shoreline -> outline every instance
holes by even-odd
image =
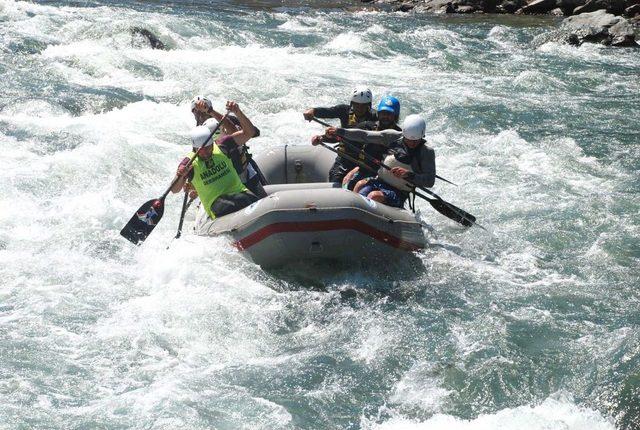
[[[535,16],[553,17],[561,19],[558,29],[549,35],[561,42],[577,45],[585,43],[599,43],[607,46],[624,47],[640,47],[636,41],[640,36],[640,0],[469,0],[358,0],[359,3],[378,10],[407,13],[417,13],[467,15]]]

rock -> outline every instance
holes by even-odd
[[[550,11],[549,12],[550,15],[557,16],[564,16],[564,14],[563,10],[559,8],[555,8]]]
[[[461,5],[463,6],[459,6],[456,10],[457,13],[464,14],[472,13],[476,11],[476,8],[473,6],[465,5]]]
[[[403,3],[399,6],[394,9],[394,11],[408,12],[409,11],[413,9],[414,9],[415,5],[411,3],[407,2],[405,3]]]
[[[576,7],[573,11],[574,16],[575,15],[583,13],[593,12],[597,10],[604,10],[615,15],[620,15],[623,13],[625,6],[625,0],[588,0],[584,5]]]
[[[629,17],[633,17],[640,14],[640,4],[636,4],[630,6],[625,9],[624,14],[624,15]]]
[[[507,0],[498,5],[497,10],[500,13],[505,13],[512,14],[519,10],[519,9],[525,5],[525,2],[522,0]]]
[[[568,43],[579,45],[586,42],[597,43],[616,46],[638,46],[636,42],[633,27],[626,19],[612,15],[603,10],[599,10],[594,12],[584,13],[563,19],[561,29],[570,34],[565,39]]]
[[[612,38],[611,43],[612,46],[629,47],[636,47],[640,46],[635,41],[635,32],[632,25],[628,21],[623,18],[621,18],[619,22],[615,24],[609,29],[609,33]]]
[[[574,10],[578,7],[583,6],[587,0],[558,0],[558,7],[563,10],[563,15],[568,16],[572,15]]]
[[[557,6],[556,0],[534,0],[523,7],[516,12],[516,14],[544,14],[556,8]]]
[[[129,30],[133,36],[138,35],[145,39],[149,44],[152,49],[156,49],[167,50],[166,46],[161,42],[157,36],[150,31],[144,28],[140,27],[133,27]]]

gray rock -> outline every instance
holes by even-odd
[[[634,4],[636,5],[632,5],[626,8],[624,14],[629,17],[633,17],[640,14],[640,4]]]
[[[556,8],[558,5],[556,0],[534,0],[523,7],[516,12],[516,14],[544,14]]]
[[[597,43],[616,46],[638,46],[636,42],[633,27],[626,19],[612,15],[603,10],[586,13],[566,18],[562,22],[561,30],[565,31],[568,35],[566,39],[569,43],[578,45],[586,42]]]
[[[507,0],[498,5],[497,10],[500,13],[504,13],[513,14],[521,8],[526,4],[523,0]]]
[[[133,36],[137,36],[143,39],[152,49],[156,49],[165,50],[167,49],[165,45],[155,34],[148,30],[144,28],[140,27],[133,27],[129,30]]]
[[[403,3],[399,6],[393,9],[396,11],[407,12],[413,9],[414,9],[415,5],[409,2],[404,2],[406,3]]]

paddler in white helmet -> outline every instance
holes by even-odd
[[[212,219],[240,210],[258,200],[256,196],[247,189],[240,179],[237,170],[239,146],[243,145],[251,136],[250,125],[237,104],[230,100],[226,106],[228,110],[236,114],[243,125],[242,129],[230,135],[221,136],[217,133],[212,135],[212,130],[205,126],[196,126],[191,133],[193,152],[186,157],[180,164],[176,172],[177,180],[171,189],[172,193],[177,193],[184,189],[188,181],[194,187],[208,215]],[[190,166],[189,161],[196,151],[198,155]]]
[[[266,183],[257,165],[249,152],[249,147],[245,144],[240,147],[240,154],[241,162],[238,166],[238,174],[242,181],[252,193],[261,198],[267,195],[263,187]],[[191,112],[193,113],[197,126],[203,125],[212,129],[224,116],[214,109],[211,101],[204,96],[198,95],[193,98],[191,102]],[[238,117],[233,113],[229,113],[221,125],[222,133],[226,135],[231,135],[243,128],[242,123]],[[260,136],[260,131],[249,119],[247,123],[251,126],[248,132],[251,138]]]
[[[426,145],[425,137],[426,123],[420,115],[409,115],[404,120],[401,132],[394,130],[372,131],[331,127],[326,130],[326,135],[333,138],[337,137],[363,144],[378,144],[389,148],[389,153],[383,161],[391,170],[380,167],[377,176],[361,180],[354,186],[354,191],[375,201],[395,207],[403,207],[413,186],[406,181],[416,185],[429,188],[434,185],[436,176],[435,153],[433,149]]]
[[[341,127],[348,128],[361,128],[362,125],[368,122],[373,122],[377,120],[376,112],[372,108],[372,93],[370,89],[364,86],[358,86],[352,91],[349,104],[340,104],[330,107],[315,107],[307,110],[302,114],[306,120],[311,121],[314,117],[326,119],[340,119]],[[355,167],[354,163],[338,156],[329,172],[329,181],[334,182],[342,183],[345,175]],[[334,139],[329,138],[325,135],[317,135],[312,137],[312,144],[316,145],[322,142],[336,143]],[[340,150],[344,151],[350,155],[357,157],[359,150],[354,151],[347,148],[340,147]]]

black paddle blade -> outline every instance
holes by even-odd
[[[465,211],[449,203],[442,200],[430,199],[429,202],[433,208],[443,215],[465,226],[469,227],[475,224],[476,218],[472,215]]]
[[[144,241],[153,230],[162,217],[164,209],[164,200],[158,199],[154,199],[148,201],[140,207],[136,213],[131,218],[121,231],[120,234],[125,238],[136,245]]]

